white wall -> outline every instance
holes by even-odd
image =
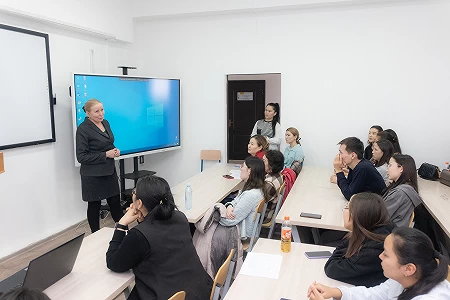
[[[103,34],[122,41],[133,42],[133,22],[131,16],[131,5],[126,0],[79,0],[75,1],[71,0],[0,0],[0,11],[7,12],[11,14],[24,16],[39,21],[50,22],[56,25],[97,34]]]
[[[85,219],[87,205],[81,199],[81,194],[79,169],[74,166],[71,102],[68,93],[72,72],[90,72],[90,50],[94,51],[94,68],[96,72],[122,74],[115,66],[124,64],[127,53],[127,46],[118,43],[112,44],[102,40],[85,35],[70,32],[53,27],[6,15],[0,14],[1,23],[47,33],[49,34],[53,89],[57,96],[57,103],[55,111],[56,143],[4,150],[5,172],[0,175],[0,186],[1,196],[0,225],[3,229],[0,233],[1,246],[0,251],[0,258],[24,247],[58,232]],[[10,111],[10,116],[18,122],[26,123],[20,111]],[[1,130],[14,130],[13,121],[10,128],[1,128]],[[2,101],[14,101],[14,99],[0,99],[0,110]],[[33,124],[27,124],[29,130],[33,130]]]
[[[307,164],[330,165],[337,150],[336,143],[346,136],[357,136],[366,142],[368,128],[375,123],[397,131],[404,152],[413,155],[418,165],[425,161],[439,165],[449,160],[450,141],[443,127],[450,108],[448,81],[450,74],[450,40],[446,38],[450,33],[450,3],[446,1],[420,2],[409,4],[342,7],[308,11],[272,12],[257,15],[249,14],[157,20],[136,23],[134,54],[141,74],[180,77],[182,83],[183,151],[163,154],[147,158],[147,164],[175,183],[197,172],[199,150],[211,148],[226,149],[226,74],[281,73],[282,127],[294,126],[300,130]]]
[[[240,80],[265,80],[265,104],[272,102],[281,104],[281,74],[254,74],[250,75],[240,74],[235,74],[227,76],[229,81]]]

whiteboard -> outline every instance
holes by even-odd
[[[0,75],[0,150],[4,149],[27,146],[51,142],[55,142],[55,134],[52,92],[48,35],[41,33],[4,25],[0,24],[0,64],[1,68]]]

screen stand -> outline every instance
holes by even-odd
[[[132,173],[125,173],[124,159],[120,159],[119,162],[120,184],[120,188],[121,202],[122,208],[127,207],[132,200],[132,189],[125,189],[125,179],[129,179],[134,180],[134,185],[135,187],[138,179],[147,175],[152,175],[156,174],[156,172],[144,170],[139,171],[138,157],[134,157],[133,160],[134,169]],[[118,68],[121,68],[123,75],[128,75],[128,69],[137,69],[136,67],[126,66],[118,66]]]

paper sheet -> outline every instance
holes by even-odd
[[[240,170],[230,170],[230,175],[236,179],[240,179]]]
[[[267,254],[251,252],[247,254],[247,255],[239,274],[269,278],[278,279],[282,261],[282,256],[280,255]]]

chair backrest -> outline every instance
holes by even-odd
[[[449,281],[450,283],[450,266],[449,264],[448,270],[447,281]]]
[[[414,215],[414,211],[412,211],[412,212],[409,223],[408,222],[408,227],[412,228],[414,224],[413,224],[415,213]]]
[[[219,163],[221,160],[221,151],[219,150],[201,150],[200,154],[201,164],[201,171],[203,171],[203,160],[217,160]]]
[[[246,252],[250,252],[252,249],[254,244],[259,236],[262,225],[263,219],[264,214],[267,207],[267,202],[266,204],[264,197],[259,203],[256,209],[254,218],[255,222],[251,234],[248,249],[247,247]]]
[[[210,297],[211,300],[215,299],[219,299],[218,298],[220,292],[220,289],[224,284],[227,276],[230,263],[235,251],[233,248],[225,261],[219,269],[215,277]]]
[[[169,300],[185,300],[186,293],[184,291],[180,291],[180,292],[175,293],[173,296],[168,299]]]

